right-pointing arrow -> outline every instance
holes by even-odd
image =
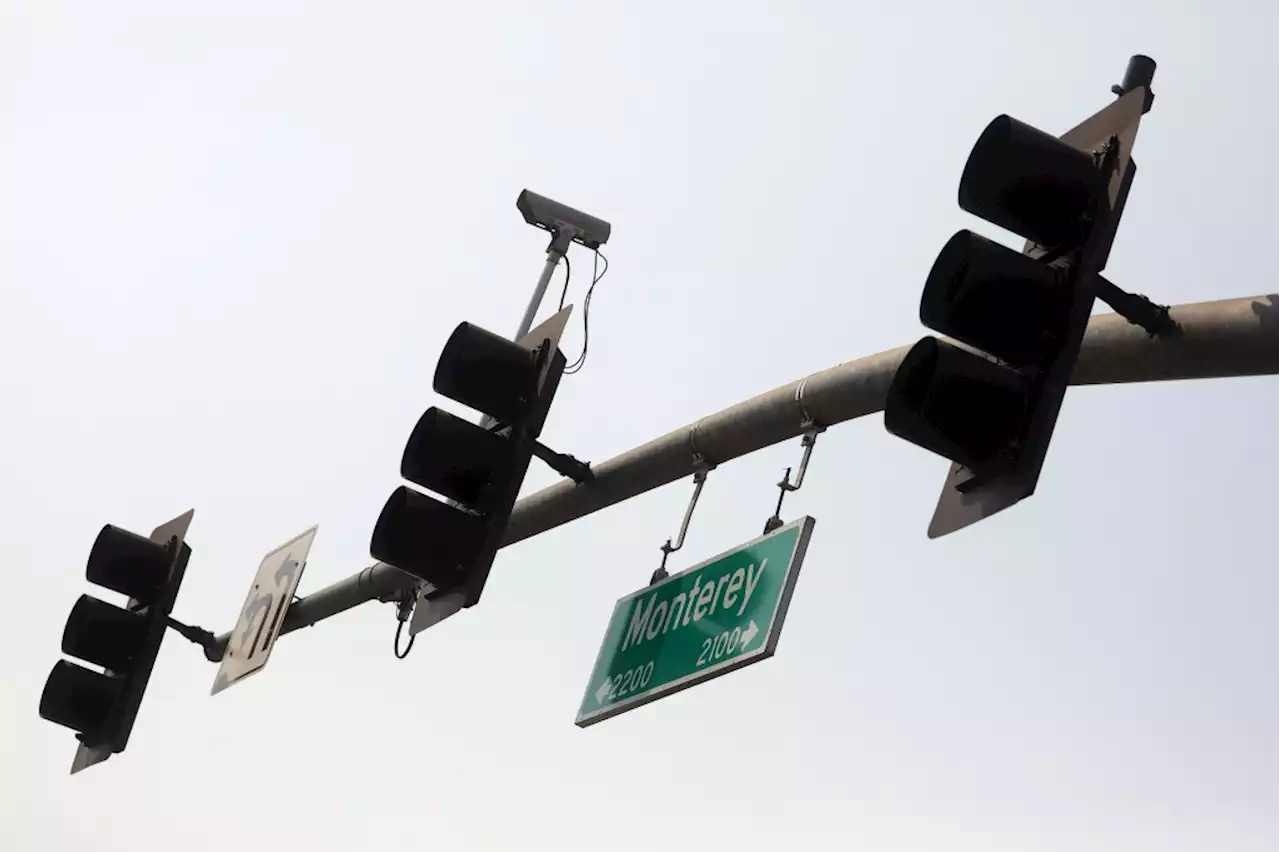
[[[751,620],[747,628],[742,632],[740,650],[744,650],[759,633],[759,629],[754,620]]]

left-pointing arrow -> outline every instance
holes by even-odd
[[[603,704],[607,698],[609,694],[611,686],[610,678],[606,678],[602,685],[596,690],[595,694],[598,704]]]

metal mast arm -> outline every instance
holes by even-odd
[[[1170,316],[1180,327],[1180,334],[1155,338],[1115,313],[1092,317],[1072,380],[1073,385],[1109,384],[1278,374],[1277,294],[1173,306]],[[849,361],[767,392],[703,418],[696,422],[697,451],[709,463],[720,464],[802,434],[807,427],[806,416],[797,404],[797,387],[804,381],[804,408],[812,418],[828,426],[881,411],[889,383],[908,346]],[[693,474],[697,467],[691,439],[694,426],[685,426],[593,467],[594,480],[581,486],[566,480],[518,501],[503,543],[512,544]],[[389,600],[419,580],[380,562],[291,604],[280,633],[309,626],[371,600]],[[223,633],[207,651],[209,659],[220,660],[229,635]]]

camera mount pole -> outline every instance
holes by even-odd
[[[567,250],[577,234],[576,230],[569,227],[562,227],[555,232],[547,251],[547,257],[534,289],[533,294],[514,338],[519,339],[528,333],[532,327],[533,321],[543,300],[551,278],[561,259],[565,257]]]

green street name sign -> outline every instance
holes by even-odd
[[[616,604],[576,720],[578,727],[588,726],[773,655],[815,520],[806,516],[734,549],[620,599]]]

